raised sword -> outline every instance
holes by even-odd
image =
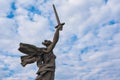
[[[61,25],[62,26],[66,23],[61,23],[57,13],[57,11],[54,4],[53,3],[53,7],[56,19],[58,24],[55,28],[56,28]],[[62,31],[62,28],[61,29]]]

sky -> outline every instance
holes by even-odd
[[[4,1],[6,0],[0,0],[0,80],[34,80],[36,76],[37,69],[36,63],[27,65],[25,68],[20,65],[20,56],[25,55],[18,51],[19,44],[20,42],[32,44],[38,47],[43,47],[41,42],[46,39],[52,40],[55,31],[55,27],[57,24],[54,13],[52,5],[55,4],[58,13],[60,18],[61,22],[65,22],[64,30],[60,32],[60,38],[54,50],[54,54],[57,56],[56,63],[55,80],[120,80],[120,0],[10,0]]]

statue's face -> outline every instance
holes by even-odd
[[[44,42],[42,42],[43,45],[48,46],[52,43],[50,40],[44,40]]]

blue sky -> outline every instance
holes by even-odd
[[[52,40],[53,35],[55,30],[54,28],[57,24],[53,11],[52,4],[55,3],[59,16],[60,16],[60,20],[66,23],[63,29],[60,33],[60,39],[54,51],[55,55],[57,56],[56,63],[56,71],[55,80],[120,80],[120,52],[120,15],[119,17],[120,11],[120,0],[76,0],[78,1],[72,0],[31,0],[0,0],[0,80],[34,80],[36,76],[36,73],[38,69],[35,63],[28,65],[24,68],[20,65],[20,55],[24,55],[18,51],[19,43],[22,42],[32,44],[42,48],[41,42],[46,39]]]

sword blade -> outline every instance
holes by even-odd
[[[54,4],[53,3],[53,7],[55,15],[58,25],[61,24],[58,16],[57,11]]]

